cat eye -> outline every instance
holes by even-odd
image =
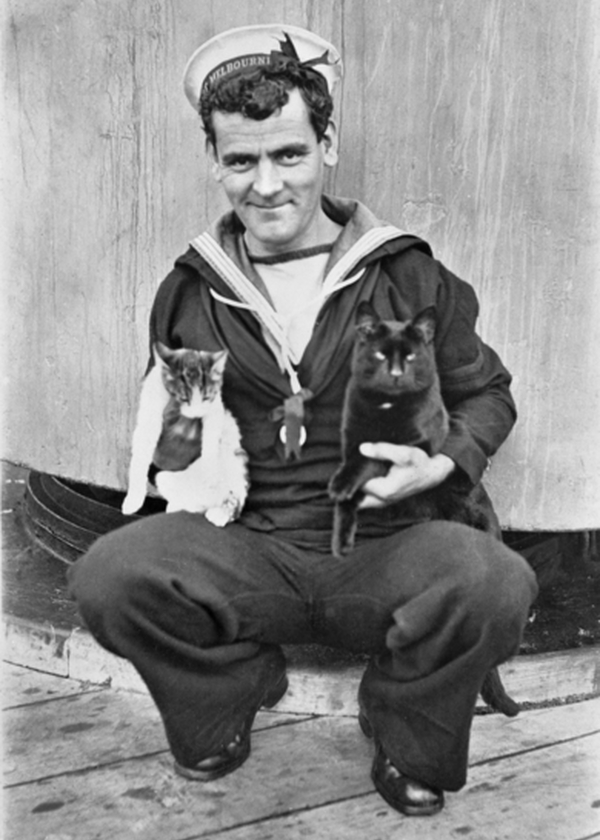
[[[386,359],[386,358],[385,354],[380,351],[375,351],[374,356],[377,360],[382,361]]]
[[[405,357],[405,361],[408,362],[413,362],[416,356],[414,353],[410,353]]]

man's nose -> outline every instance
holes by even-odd
[[[282,180],[277,165],[272,161],[271,160],[260,161],[256,169],[256,173],[253,188],[258,195],[265,198],[275,194],[282,188]]]

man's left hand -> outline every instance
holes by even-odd
[[[387,475],[371,479],[365,483],[362,489],[366,494],[360,506],[362,508],[381,508],[438,485],[446,479],[455,469],[455,462],[449,457],[440,453],[432,457],[418,447],[381,443],[363,443],[359,449],[364,456],[375,459],[389,461],[391,465]]]

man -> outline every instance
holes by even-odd
[[[465,783],[470,725],[478,691],[488,670],[516,652],[537,584],[523,559],[484,533],[453,523],[403,521],[395,502],[459,474],[476,484],[515,420],[509,375],[497,357],[474,333],[478,305],[473,290],[433,259],[426,243],[380,222],[360,203],[323,196],[324,171],[338,161],[338,139],[332,115],[331,90],[341,75],[341,61],[334,47],[309,32],[288,26],[259,26],[226,32],[203,45],[190,60],[185,77],[186,94],[202,118],[213,170],[233,209],[199,237],[159,288],[151,318],[151,337],[174,347],[229,350],[223,397],[240,424],[252,484],[241,519],[220,530],[195,513],[153,515],[101,538],[72,570],[72,589],[89,628],[103,646],[131,660],[147,684],[161,714],[179,774],[204,782],[232,772],[249,757],[251,725],[258,707],[275,705],[288,687],[281,644],[320,643],[372,655],[359,691],[361,727],[375,739],[373,784],[390,805],[408,815],[427,815],[442,809],[445,790],[457,790]],[[404,319],[433,303],[437,308],[436,357],[452,427],[441,453],[431,457],[413,447],[371,444],[364,453],[389,463],[388,475],[367,482],[355,549],[342,560],[330,554],[332,507],[326,484],[339,463],[341,406],[348,377],[356,306],[369,299],[381,317]]]

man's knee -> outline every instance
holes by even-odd
[[[499,661],[514,653],[532,601],[537,591],[535,575],[523,559],[500,542],[482,532],[454,523],[436,522],[414,528],[412,552],[420,545],[421,566],[411,593],[393,613],[393,623],[388,632],[386,643],[392,649],[406,649],[407,645],[433,636],[448,641],[460,638],[463,645],[471,646],[486,638]]]
[[[239,579],[232,580],[228,572],[230,561],[227,557],[223,531],[211,525],[202,517],[190,514],[165,514],[145,518],[105,535],[96,541],[89,550],[71,569],[69,575],[70,591],[90,632],[105,646],[116,651],[123,638],[145,632],[149,627],[159,625],[168,633],[178,634],[184,627],[198,645],[216,644],[222,630],[218,616],[228,602],[227,592],[238,592],[241,585]]]
[[[127,532],[130,525],[100,537],[90,548],[68,571],[69,590],[71,597],[75,600],[86,623],[92,624],[100,617],[119,610],[122,606],[138,588],[144,566],[136,561],[136,555]]]
[[[538,590],[535,573],[523,558],[500,541],[484,532],[453,523],[439,523],[448,527],[442,529],[446,546],[446,556],[452,581],[452,591],[461,604],[462,609],[489,626],[495,626],[496,632],[522,625]]]
[[[416,527],[415,531],[421,530],[419,537],[422,546],[421,555],[422,561],[430,576],[429,584],[442,581],[453,598],[464,608],[501,619],[514,613],[525,614],[537,593],[537,585],[534,572],[524,559],[501,542],[488,534],[461,524],[439,521]]]

